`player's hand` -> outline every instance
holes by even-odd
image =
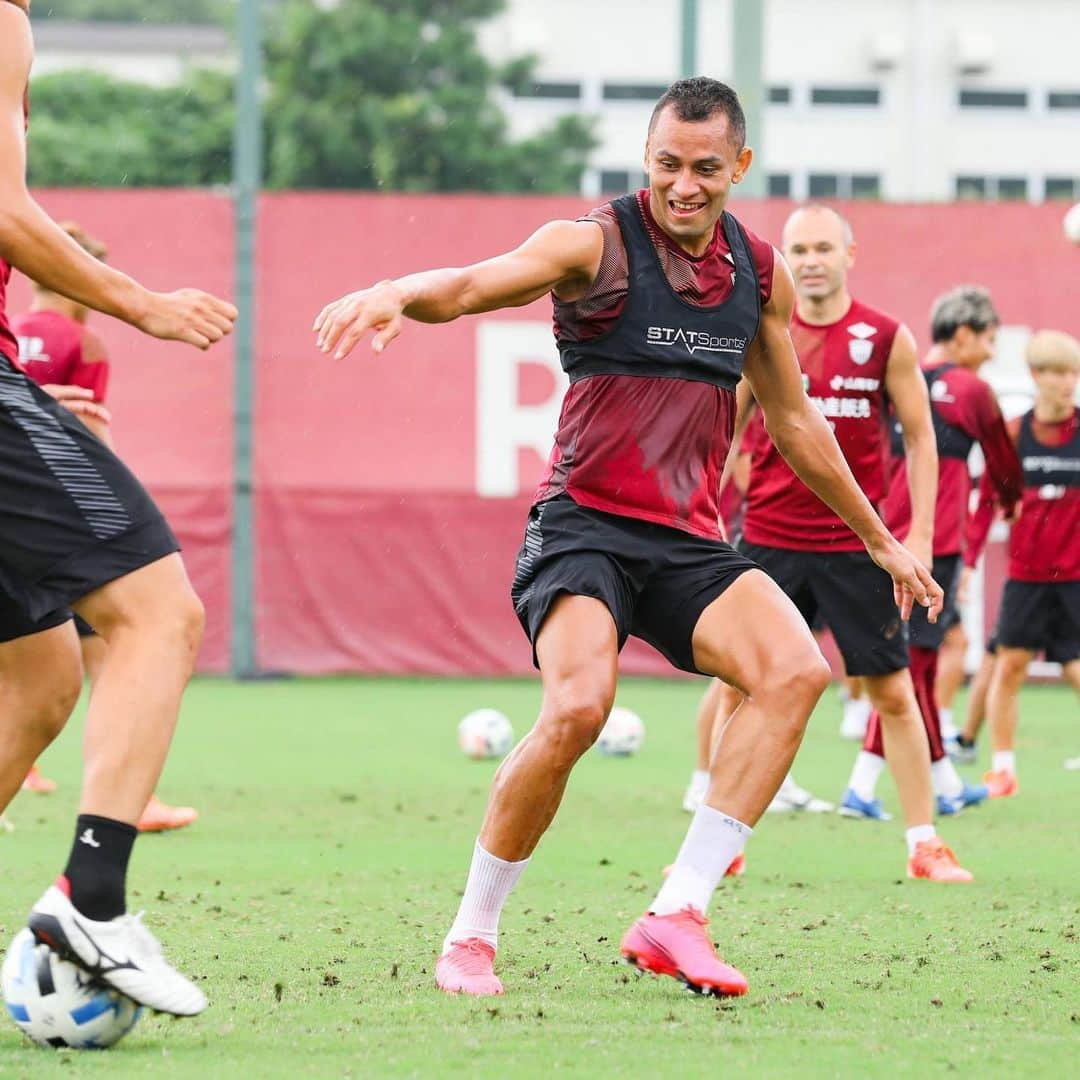
[[[93,391],[81,386],[61,384],[46,384],[40,387],[66,409],[76,415],[93,418],[107,424],[111,423],[111,414],[105,406],[93,400]]]
[[[349,354],[367,332],[375,331],[371,347],[379,354],[401,331],[405,299],[400,289],[392,281],[383,281],[370,288],[349,294],[327,305],[314,320],[313,329],[317,336],[317,347],[324,353],[333,352],[334,360],[340,360]]]
[[[895,601],[904,620],[909,620],[915,602],[926,608],[929,622],[935,623],[944,605],[944,594],[942,588],[933,578],[925,565],[915,558],[909,550],[890,536],[884,544],[866,547],[875,563],[888,573],[893,580]]]
[[[237,309],[230,303],[197,289],[181,289],[170,293],[150,293],[145,311],[134,322],[138,329],[156,338],[181,341],[204,350],[232,331],[238,314]]]

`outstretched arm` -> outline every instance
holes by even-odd
[[[943,602],[943,593],[926,569],[889,532],[857,484],[826,419],[805,394],[799,365],[788,329],[794,302],[794,288],[790,273],[782,258],[776,257],[771,299],[763,310],[758,334],[748,352],[743,372],[763,412],[766,426],[775,445],[801,480],[847,523],[863,542],[874,561],[892,576],[898,606],[904,618],[909,616],[913,599],[929,609],[929,619],[935,622]]]
[[[347,355],[367,333],[374,330],[373,349],[380,353],[401,331],[403,317],[430,323],[448,322],[465,315],[528,304],[552,290],[567,300],[582,294],[596,275],[604,247],[601,229],[593,222],[552,221],[543,226],[515,250],[466,267],[431,270],[377,283],[373,286],[347,295],[326,306],[313,323],[319,349],[340,359]]]
[[[154,336],[177,339],[204,348],[230,331],[236,313],[232,305],[193,289],[164,294],[150,292],[126,275],[94,259],[60,229],[28,194],[25,181],[26,158],[24,100],[33,54],[29,18],[13,4],[0,0],[0,257],[44,287],[101,312],[117,317]]]

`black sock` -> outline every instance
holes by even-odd
[[[98,921],[109,920],[126,912],[125,891],[127,866],[137,832],[133,825],[106,818],[92,815],[78,815],[75,838],[64,875],[68,882],[70,899],[77,910],[87,918]]]

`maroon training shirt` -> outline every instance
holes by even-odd
[[[1024,494],[1020,517],[1009,530],[1009,577],[1016,581],[1080,581],[1080,409],[1073,409],[1072,416],[1060,423],[1046,423],[1029,414],[1034,447],[1021,447],[1024,472]],[[977,554],[982,551],[993,518],[994,488],[987,471],[983,475],[980,508],[973,518],[971,534],[971,549]],[[1009,432],[1018,441],[1025,416],[1009,421]],[[1051,474],[1064,478],[1068,483],[1043,483]],[[1044,448],[1048,453],[1038,454],[1039,448]]]
[[[572,383],[565,396],[548,470],[535,496],[538,503],[566,493],[581,506],[677,528],[704,537],[719,538],[719,483],[734,427],[735,394],[712,384],[676,378],[596,375]],[[599,272],[588,293],[577,302],[554,300],[555,335],[560,342],[593,340],[614,326],[628,295],[628,258],[614,210],[609,203],[590,212],[583,220],[595,221],[603,231],[604,247]],[[653,221],[646,190],[638,191],[638,204],[667,280],[680,298],[697,307],[723,304],[731,293],[734,268],[722,229],[717,227],[708,250],[700,257],[689,256]],[[774,256],[771,245],[747,231],[752,257],[757,269],[763,306],[771,295]]]
[[[77,385],[93,391],[95,401],[104,402],[109,373],[109,365],[102,341],[82,324],[56,311],[36,311],[17,317],[12,321],[12,329],[18,341],[20,365],[29,377],[39,384]]]
[[[888,448],[884,384],[887,364],[899,323],[892,317],[855,300],[840,320],[825,326],[808,324],[794,314],[791,332],[809,394],[828,420],[858,484],[875,506],[885,494]],[[862,541],[835,513],[799,480],[766,433],[755,441],[743,531],[747,542],[777,548],[816,551],[863,551]]]
[[[1023,490],[1020,463],[996,398],[990,386],[969,368],[953,367],[934,381],[931,397],[931,408],[944,423],[958,429],[979,444],[985,457],[987,475],[992,478],[999,502],[1009,513]],[[938,556],[958,555],[964,548],[964,535],[971,489],[971,479],[966,459],[939,455],[939,477],[935,513],[933,555]],[[912,523],[906,457],[893,457],[890,486],[881,508],[884,521],[896,538],[905,539]]]

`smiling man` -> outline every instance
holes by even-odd
[[[577,221],[549,222],[514,251],[468,267],[434,270],[380,283],[329,304],[314,322],[320,349],[341,358],[371,331],[379,355],[401,330],[404,317],[434,323],[554,296],[557,345],[570,380],[548,469],[530,513],[512,587],[512,599],[542,675],[543,701],[538,721],[498,770],[460,907],[435,969],[442,990],[487,995],[504,989],[493,969],[500,911],[558,808],[572,767],[596,739],[614,700],[618,653],[630,633],[648,642],[684,671],[720,675],[747,695],[726,732],[707,795],[660,893],[623,939],[622,954],[640,968],[677,977],[698,992],[735,995],[747,991],[747,979],[716,956],[704,916],[717,883],[737,856],[790,766],[811,710],[829,680],[829,670],[795,607],[760,569],[721,540],[718,522],[719,482],[733,433],[736,384],[745,373],[775,441],[802,479],[835,509],[894,581],[898,600],[910,611],[913,597],[936,613],[942,595],[923,566],[890,535],[856,484],[824,417],[805,395],[788,328],[795,296],[784,261],[723,208],[751,164],[742,108],[729,86],[697,77],[672,85],[654,109],[645,152],[649,189],[620,198]]]

